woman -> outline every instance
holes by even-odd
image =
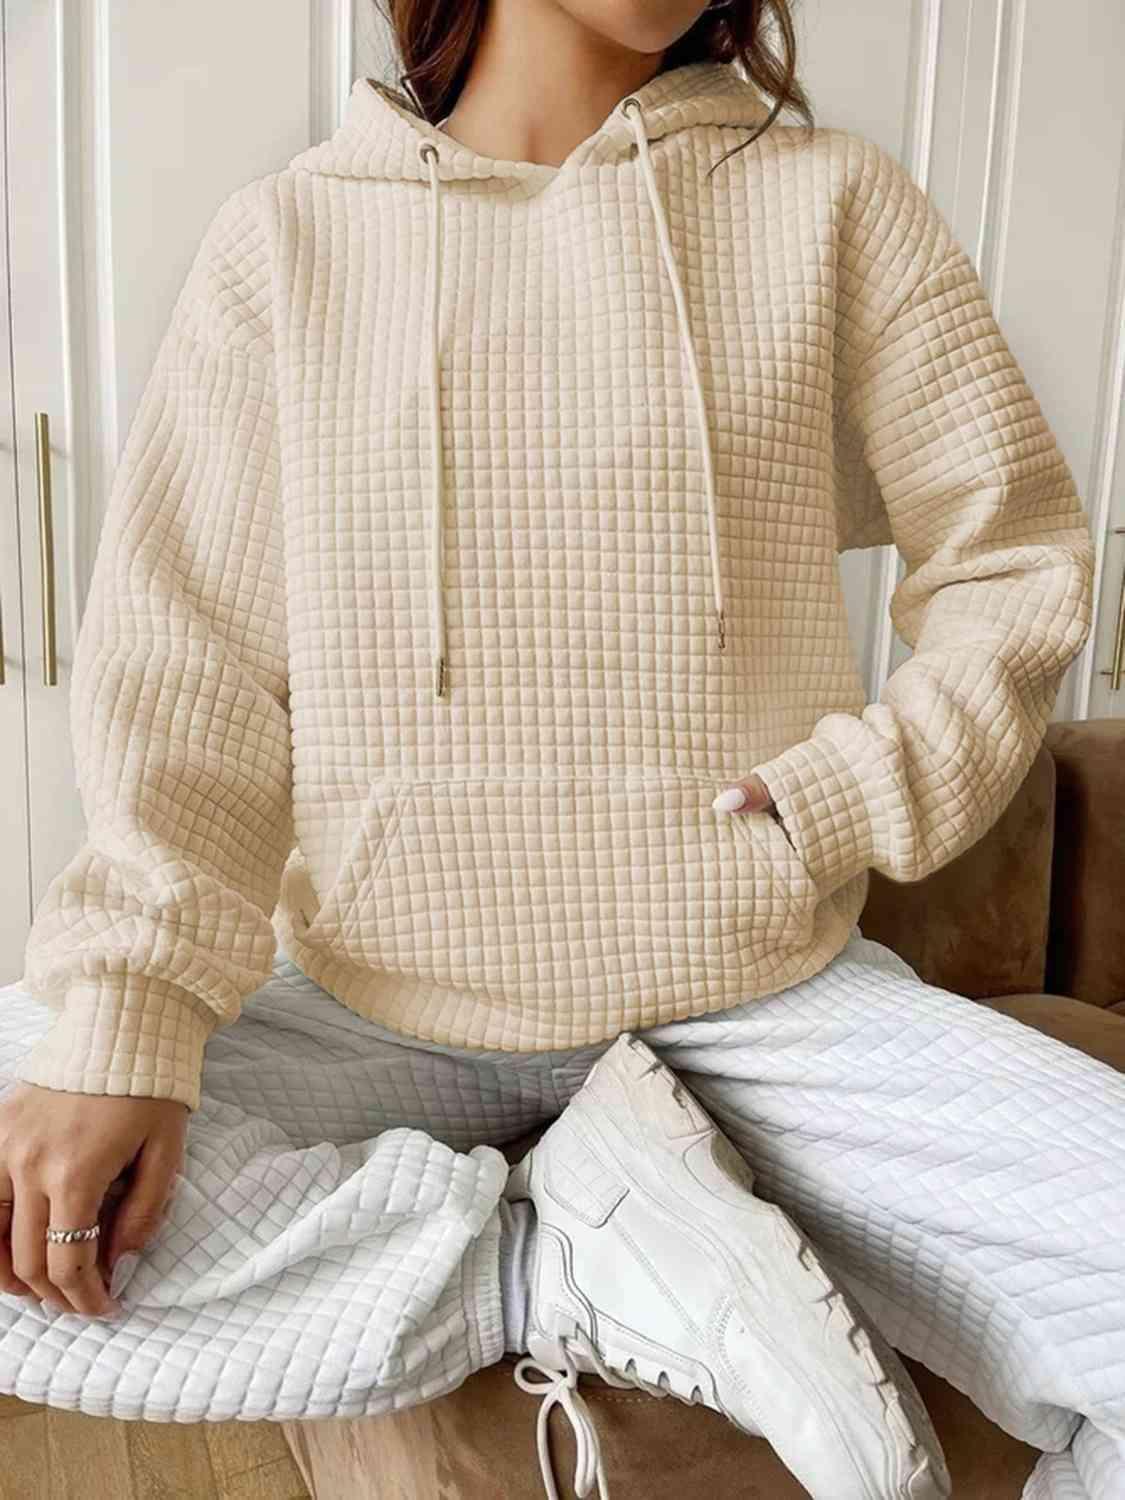
[[[973,844],[1002,811],[1038,751],[1062,675],[1090,631],[1092,543],[1071,475],[949,226],[890,154],[850,131],[776,123],[783,103],[803,111],[787,5],[498,0],[395,8],[406,77],[422,105],[360,78],[334,135],[226,199],[204,237],[129,436],[102,535],[74,673],[73,732],[91,833],[36,912],[22,991],[8,990],[0,1057],[0,1199],[8,1203],[0,1350],[3,1389],[85,1410],[164,1419],[357,1415],[430,1399],[509,1349],[529,1354],[516,1377],[566,1406],[583,1433],[582,1493],[603,1480],[589,1416],[567,1389],[578,1369],[712,1405],[749,1431],[762,1430],[817,1497],[945,1495],[942,1456],[908,1379],[879,1334],[963,1387],[992,1418],[1047,1451],[1033,1493],[1124,1481],[1125,1169],[1104,1145],[1125,1114],[1118,1075],[919,978],[857,927],[870,869],[914,881]],[[914,653],[869,706],[851,654],[836,553],[893,539],[907,560],[892,616]],[[1054,1287],[1097,1267],[1097,1330]],[[496,1146],[550,1120],[540,1145],[511,1172]],[[1098,1132],[1072,1119],[1058,1079],[1097,1101]],[[783,1209],[830,1255],[845,1296]]]

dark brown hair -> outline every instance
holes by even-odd
[[[740,64],[747,76],[773,103],[769,115],[743,145],[748,145],[770,126],[784,108],[792,109],[810,129],[814,123],[811,103],[796,74],[796,41],[792,15],[793,0],[711,0],[686,33],[666,50],[659,72],[688,63],[707,60]],[[450,113],[471,67],[485,18],[487,0],[384,0],[386,21],[392,26],[403,68],[398,80],[406,92],[401,101],[433,123]]]

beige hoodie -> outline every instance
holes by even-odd
[[[721,163],[768,107],[728,65],[698,62],[656,77],[619,103],[559,167],[488,158],[460,144],[360,78],[333,137],[226,198],[207,230],[160,347],[113,485],[75,660],[71,717],[89,840],[48,887],[27,946],[25,983],[63,1011],[20,1075],[58,1089],[197,1099],[203,1043],[269,975],[277,936],[300,967],[359,1013],[419,1037],[470,1047],[534,1050],[574,1046],[773,992],[821,968],[844,944],[865,902],[870,867],[900,881],[921,879],[978,840],[1007,805],[1040,745],[1062,675],[1090,631],[1092,541],[1070,471],[997,325],[969,259],[927,197],[888,153],[854,131],[777,126]],[[837,553],[894,540],[906,561],[891,615],[913,653],[868,705],[850,643]],[[781,816],[713,812],[715,792],[757,770]]]

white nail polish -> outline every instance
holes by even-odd
[[[718,794],[713,801],[712,808],[720,812],[733,812],[743,808],[748,799],[747,794],[742,787],[731,787]]]
[[[134,1271],[140,1259],[139,1254],[132,1252],[125,1252],[119,1257],[114,1266],[109,1287],[109,1297],[116,1299],[132,1277]]]

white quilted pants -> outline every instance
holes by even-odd
[[[502,1353],[498,1201],[509,1167],[496,1146],[559,1114],[606,1043],[551,1054],[466,1053],[404,1038],[356,1017],[279,955],[274,976],[207,1045],[201,1106],[189,1122],[186,1159],[167,1220],[121,1295],[126,1315],[116,1322],[83,1319],[0,1293],[0,1390],[64,1408],[149,1420],[290,1419],[374,1414],[443,1394]],[[640,1032],[749,1156],[764,1195],[783,1203],[819,1246],[891,1342],[961,1388],[998,1424],[1047,1452],[1027,1488],[1027,1500],[1120,1500],[1125,1494],[1125,1076],[974,1002],[922,983],[902,959],[858,932],[821,972],[766,999]],[[51,1020],[42,1007],[12,985],[0,991],[0,1079]]]

